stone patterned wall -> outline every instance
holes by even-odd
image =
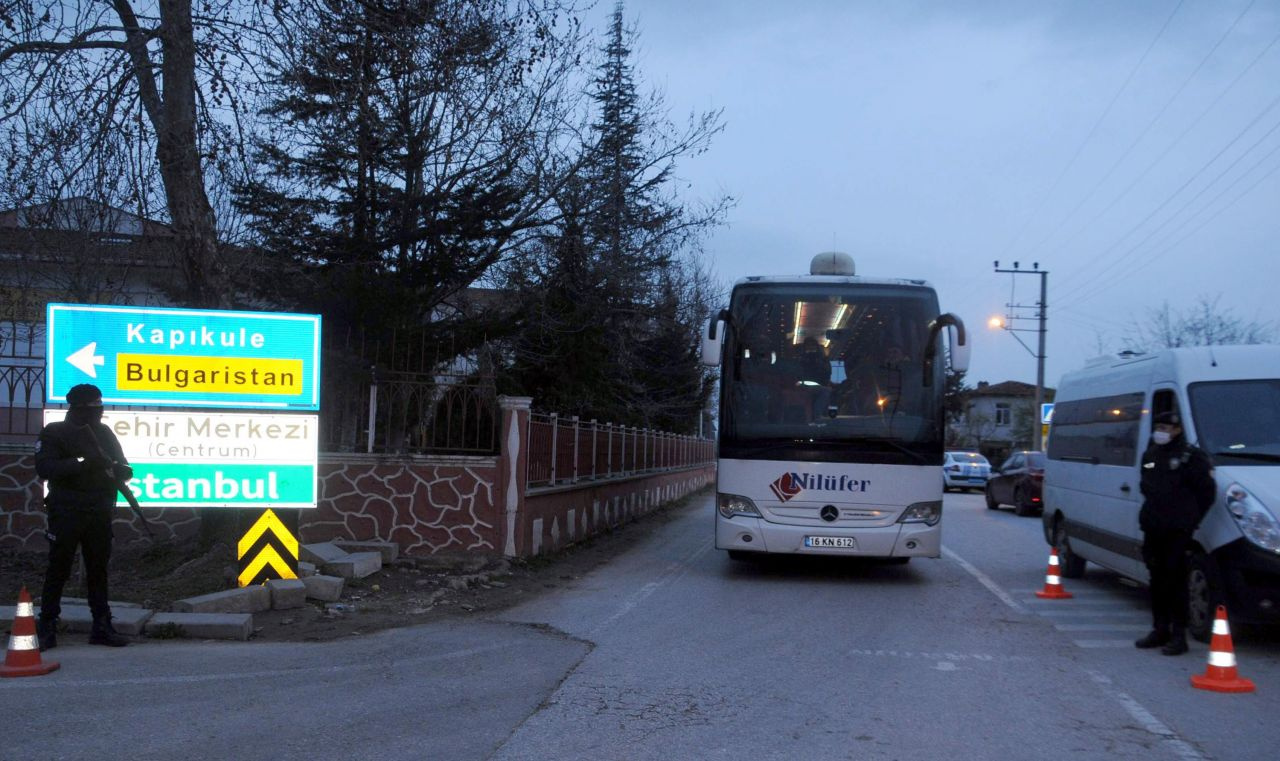
[[[310,543],[340,539],[394,541],[405,555],[421,555],[439,552],[500,552],[502,545],[496,493],[499,459],[491,457],[414,458],[408,461],[340,460],[334,454],[321,461],[318,508],[302,512],[299,525],[300,541]]]
[[[714,480],[714,466],[543,490],[521,496],[523,481],[508,486],[502,479],[521,472],[507,467],[506,457],[423,457],[391,460],[353,455],[324,455],[320,464],[319,506],[300,515],[299,532],[302,543],[342,539],[395,541],[408,556],[442,552],[500,553],[524,557],[552,551],[597,532],[641,516],[660,505],[698,490]],[[0,548],[45,552],[45,515],[40,504],[41,487],[30,454],[0,453]],[[199,532],[198,510],[189,508],[143,508],[160,541],[193,537]],[[149,542],[135,516],[122,507],[113,526],[118,547]],[[514,536],[507,542],[509,502]]]
[[[497,458],[415,458],[411,461],[343,460],[336,456],[326,456],[320,464],[319,505],[313,510],[303,510],[299,522],[300,540],[306,543],[340,539],[396,541],[405,554],[428,554],[440,551],[468,551],[499,552],[501,548],[494,494]],[[36,551],[48,550],[44,534],[47,524],[41,501],[41,487],[31,454],[0,453],[0,548]],[[197,535],[201,523],[196,508],[144,508],[144,513],[160,541],[183,539]],[[113,527],[117,547],[150,541],[140,523],[127,508],[119,508]]]
[[[35,472],[33,454],[0,452],[0,549],[17,549],[23,551],[46,551],[48,547],[44,534],[47,522],[42,503],[42,486]],[[200,522],[197,510],[190,508],[151,508],[144,511],[158,541],[170,541],[195,536],[199,530]],[[151,541],[142,525],[127,507],[118,511],[112,526],[116,547],[126,547]]]

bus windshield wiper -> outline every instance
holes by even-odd
[[[1280,462],[1280,454],[1257,452],[1235,451],[1217,451],[1212,454],[1216,457],[1226,457],[1246,459],[1255,459],[1270,462]]]

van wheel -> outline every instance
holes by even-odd
[[[1195,640],[1205,643],[1210,642],[1217,606],[1222,603],[1221,581],[1215,563],[1202,551],[1197,549],[1192,551],[1189,559],[1187,580],[1188,594],[1188,631]]]
[[[1021,488],[1017,488],[1014,494],[1015,515],[1022,517],[1029,516],[1035,513],[1035,507],[1026,500],[1024,492]]]
[[[991,510],[995,510],[999,508],[999,503],[994,498],[989,489],[984,491],[987,508]]]
[[[748,562],[754,559],[754,557],[759,553],[737,550],[728,550],[728,556],[730,560],[741,562]]]
[[[1072,552],[1066,531],[1064,519],[1059,516],[1054,523],[1053,537],[1059,560],[1059,573],[1066,578],[1079,578],[1084,575],[1086,561]]]

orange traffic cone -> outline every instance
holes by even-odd
[[[3,665],[0,665],[0,677],[37,676],[47,674],[59,668],[59,662],[42,662],[36,634],[36,625],[32,601],[24,585],[20,592],[7,653]]]
[[[1192,675],[1190,679],[1192,686],[1201,689],[1221,692],[1236,693],[1255,692],[1255,686],[1252,681],[1238,676],[1235,657],[1225,607],[1219,604],[1213,626],[1206,672],[1202,675]]]
[[[1044,589],[1035,593],[1038,598],[1059,599],[1070,599],[1074,596],[1064,590],[1059,573],[1059,561],[1056,548],[1052,548],[1049,560]]]

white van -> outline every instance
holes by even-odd
[[[1280,345],[1179,348],[1146,354],[1125,353],[1092,361],[1085,368],[1064,375],[1056,395],[1047,450],[1043,520],[1046,541],[1057,547],[1063,576],[1080,577],[1088,560],[1145,584],[1149,577],[1141,555],[1139,463],[1150,437],[1152,416],[1171,410],[1180,412],[1187,439],[1210,454],[1219,495],[1196,532],[1188,579],[1190,595],[1189,630],[1199,640],[1208,641],[1217,604],[1225,604],[1232,621],[1280,623],[1280,421]]]

